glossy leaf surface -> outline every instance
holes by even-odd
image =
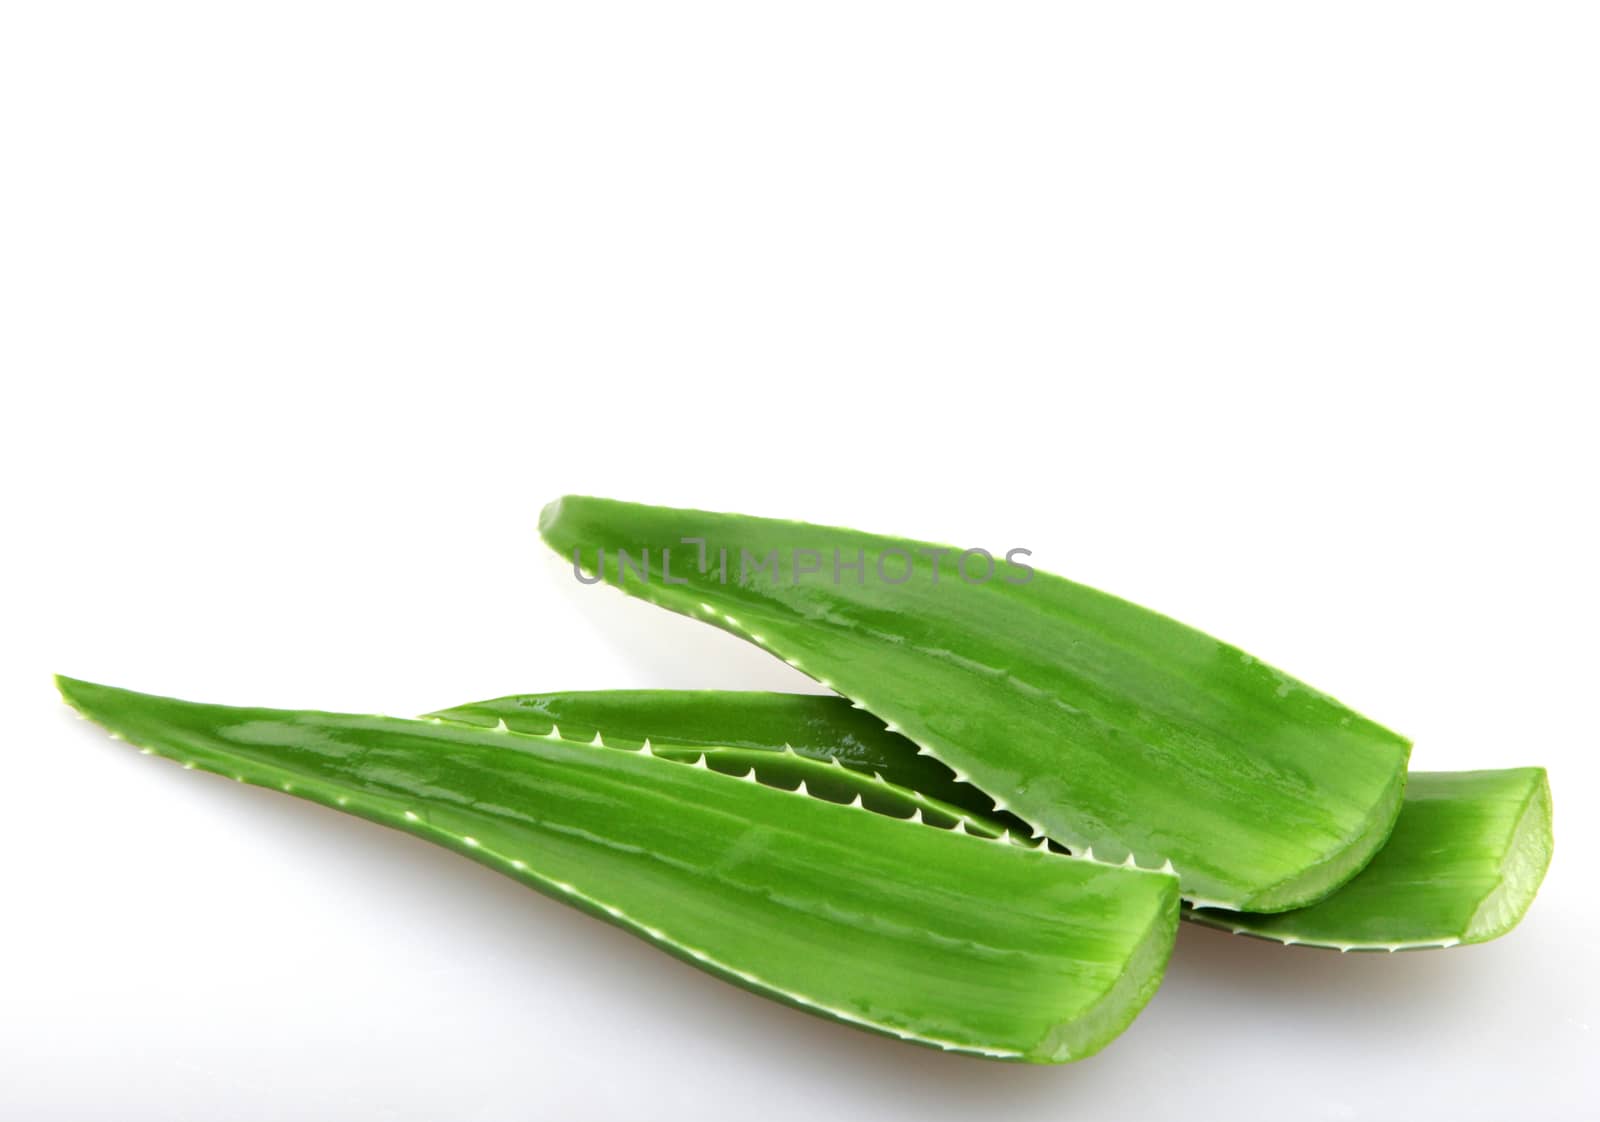
[[[643,937],[671,954],[740,986],[818,1014],[913,1042],[995,1058],[1054,1063],[1089,1055],[1121,1031],[1154,992],[1170,952],[1178,910],[1177,881],[1166,875],[1096,867],[1048,852],[916,825],[653,755],[449,722],[202,705],[60,678],[64,699],[119,738],[192,767],[290,793],[427,838]]]
[[[1027,823],[1074,851],[1117,863],[1176,867],[1186,899],[1256,912],[1282,910],[1321,898],[1360,869],[1385,840],[1400,806],[1410,745],[1404,739],[1237,649],[1151,611],[1061,578],[999,565],[983,581],[984,559],[949,547],[793,522],[567,497],[545,508],[540,532],[575,567],[661,606],[701,619],[750,640],[871,711]]]

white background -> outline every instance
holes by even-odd
[[[510,1118],[1002,1118],[1574,1118],[1596,1114],[1596,497],[1599,24],[1592,4],[1101,5],[84,3],[9,3],[0,19],[0,295],[5,505],[0,950],[0,1117],[21,1119]],[[595,687],[815,687],[731,637],[572,580],[534,533],[539,506],[567,490],[793,517],[976,545],[1032,548],[1040,565],[1149,604],[1237,643],[1415,738],[1418,768],[1548,765],[1557,802],[1557,858],[1529,919],[1500,943],[1445,952],[1348,957],[1184,930],[1164,987],[1130,1031],[1094,1060],[1053,1070],[951,1058],[834,1026],[746,995],[464,860],[364,822],[138,756],[72,719],[53,697],[51,671],[202,700],[406,713],[511,691]]]

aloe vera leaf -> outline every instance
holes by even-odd
[[[1034,848],[1043,843],[1011,828],[1012,821],[937,798],[895,781],[885,771],[849,764],[829,753],[826,721],[813,720],[805,754],[780,735],[769,741],[755,737],[748,716],[753,712],[766,733],[779,734],[784,728],[779,718],[785,708],[797,715],[816,708],[808,704],[788,706],[786,702],[839,702],[843,699],[791,694],[721,691],[651,691],[643,690],[511,696],[426,714],[422,717],[536,736],[555,736],[597,747],[646,752],[677,763],[703,764],[712,770],[830,801],[858,805],[878,813],[990,838],[1001,838]],[[659,703],[670,718],[660,723],[649,722],[650,706]],[[731,747],[709,734],[720,724],[725,725]],[[886,742],[884,759],[892,760],[900,746]],[[907,744],[907,753],[918,765],[926,761]],[[795,723],[786,730],[793,735],[806,732],[805,727]],[[640,736],[628,731],[642,727],[654,729]],[[845,746],[844,728],[834,744]],[[878,741],[893,736],[879,729]],[[606,720],[603,727],[588,722]]]
[[[1398,950],[1480,943],[1502,936],[1521,921],[1543,880],[1552,852],[1552,810],[1548,779],[1542,767],[1501,770],[1411,774],[1402,811],[1386,845],[1357,876],[1322,901],[1291,912],[1255,914],[1186,908],[1185,918],[1210,926],[1284,942],[1352,950]]]
[[[1024,584],[1018,571],[998,572],[984,583],[966,583],[956,569],[958,551],[946,547],[800,523],[568,496],[546,507],[539,524],[546,542],[580,569],[644,599],[743,636],[873,713],[1043,834],[1084,856],[1175,869],[1191,903],[1262,912],[1284,910],[1317,900],[1354,875],[1383,844],[1401,804],[1409,742],[1237,649],[1136,605],[1038,571]],[[703,572],[685,539],[699,539],[710,561]],[[651,578],[639,576],[637,561],[648,550]]]
[[[1343,950],[1401,950],[1487,941],[1512,929],[1526,911],[1539,886],[1551,853],[1550,794],[1543,768],[1410,775],[1404,804],[1388,842],[1357,876],[1319,902],[1294,911],[1266,914],[1185,908],[1183,919],[1242,934]],[[825,760],[867,760],[874,774],[898,781],[866,796],[866,807],[905,818],[917,808],[906,796],[931,769],[952,799],[944,816],[922,810],[930,825],[954,826],[951,811],[964,814],[963,829],[986,836],[1006,834],[1009,825],[984,809],[987,799],[917,752],[915,745],[839,698],[747,691],[619,690],[509,696],[439,711],[435,716],[491,727],[504,720],[513,730],[547,733],[553,720],[613,744],[653,742],[659,754],[695,750],[662,748],[666,744],[701,746],[710,760],[720,742],[745,744],[759,770],[771,770],[780,784],[793,788],[801,777],[784,747],[803,754],[814,770]]]
[[[951,819],[966,817],[974,827],[983,822],[993,834],[1008,831],[1026,837],[1022,821],[996,808],[992,799],[973,785],[957,781],[952,771],[885,727],[882,721],[842,697],[759,691],[681,690],[601,690],[514,695],[466,704],[426,715],[490,728],[503,721],[511,730],[542,735],[557,727],[568,738],[635,748],[649,740],[655,752],[673,757],[702,750],[713,765],[719,757],[729,761],[726,770],[757,765],[759,775],[791,789],[804,778],[817,787],[816,770],[786,763],[795,756],[876,777],[923,800],[925,809]],[[903,797],[891,796],[886,812],[906,816],[912,807]],[[747,759],[732,749],[760,753]],[[820,776],[824,792],[831,772]],[[846,800],[856,790],[846,784]]]
[[[1092,1054],[1121,1031],[1154,992],[1171,951],[1178,911],[1177,882],[1170,876],[1096,867],[1051,853],[924,827],[635,752],[446,722],[196,704],[59,678],[64,700],[122,740],[196,768],[288,793],[427,838],[609,922],[718,977],[809,1012],[908,1041],[998,1059],[1056,1063]]]

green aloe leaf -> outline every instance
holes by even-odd
[[[1241,934],[1343,950],[1398,950],[1484,942],[1510,931],[1525,914],[1543,878],[1552,848],[1550,793],[1543,768],[1411,775],[1396,826],[1382,849],[1357,876],[1319,902],[1293,911],[1265,914],[1186,908],[1182,918]],[[667,757],[704,749],[709,760],[722,750],[710,746],[739,743],[741,755],[765,779],[792,789],[810,777],[809,791],[840,800],[862,793],[866,807],[903,818],[919,812],[927,823],[989,836],[1009,835],[1015,820],[993,811],[988,798],[915,750],[915,746],[842,698],[765,692],[622,690],[508,696],[442,710],[433,716],[489,727],[505,722],[512,730],[547,733],[554,722],[606,744],[635,746],[649,739]],[[888,787],[825,787],[816,776],[829,774],[830,765],[863,785],[892,779]],[[936,806],[910,796],[931,789],[941,794]]]
[[[1151,611],[1060,578],[1014,565],[989,567],[973,552],[847,530],[774,520],[569,496],[545,508],[539,528],[584,579],[600,578],[632,594],[745,637],[865,708],[1053,841],[1101,860],[1175,869],[1190,902],[1250,911],[1284,910],[1320,899],[1356,873],[1383,844],[1401,804],[1409,742],[1237,649]]]
[[[1186,910],[1185,918],[1241,934],[1345,950],[1396,950],[1486,942],[1508,932],[1522,920],[1542,881],[1552,853],[1552,809],[1547,775],[1542,768],[1411,774],[1404,806],[1385,848],[1354,878],[1321,902],[1288,913],[1246,914],[1205,909]]]
[[[427,716],[492,728],[502,721],[512,730],[542,735],[557,727],[566,738],[634,748],[649,741],[656,753],[673,758],[705,751],[709,764],[725,757],[729,770],[756,765],[760,777],[791,789],[803,778],[826,791],[832,771],[818,773],[802,761],[816,761],[882,780],[900,791],[920,797],[928,810],[939,811],[944,818],[966,817],[973,826],[984,823],[988,832],[1030,836],[1024,822],[996,808],[993,800],[976,787],[956,780],[951,770],[885,727],[882,721],[842,697],[758,691],[676,690],[606,690],[516,695],[440,710]],[[906,817],[914,805],[900,794],[889,800],[884,812]]]
[[[427,838],[646,939],[665,951],[737,985],[826,1017],[912,1042],[1001,1059],[1056,1063],[1092,1054],[1123,1029],[1154,992],[1171,950],[1178,911],[1178,887],[1172,876],[1098,867],[1052,853],[916,825],[634,751],[446,722],[196,704],[58,678],[66,702],[122,740],[189,766],[288,793]]]

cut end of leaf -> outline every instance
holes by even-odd
[[[1236,910],[1264,913],[1275,913],[1307,906],[1328,896],[1360,873],[1383,848],[1391,834],[1403,806],[1408,773],[1403,768],[1404,761],[1409,758],[1409,745],[1400,770],[1396,773],[1382,799],[1359,833],[1334,848],[1327,860],[1282,883],[1244,900]]]
[[[1462,943],[1481,943],[1497,938],[1513,929],[1523,919],[1542,883],[1553,853],[1553,807],[1547,772],[1542,768],[1525,769],[1532,774],[1528,799],[1513,828],[1511,841],[1501,865],[1500,881],[1475,912],[1462,939]]]
[[[1181,915],[1178,881],[1170,876],[1164,878],[1166,887],[1144,936],[1128,957],[1120,975],[1098,1003],[1088,1011],[1058,1025],[1025,1059],[1035,1063],[1059,1063],[1083,1059],[1099,1051],[1126,1029],[1136,1015],[1150,1001],[1160,984],[1175,946],[1176,930]]]

